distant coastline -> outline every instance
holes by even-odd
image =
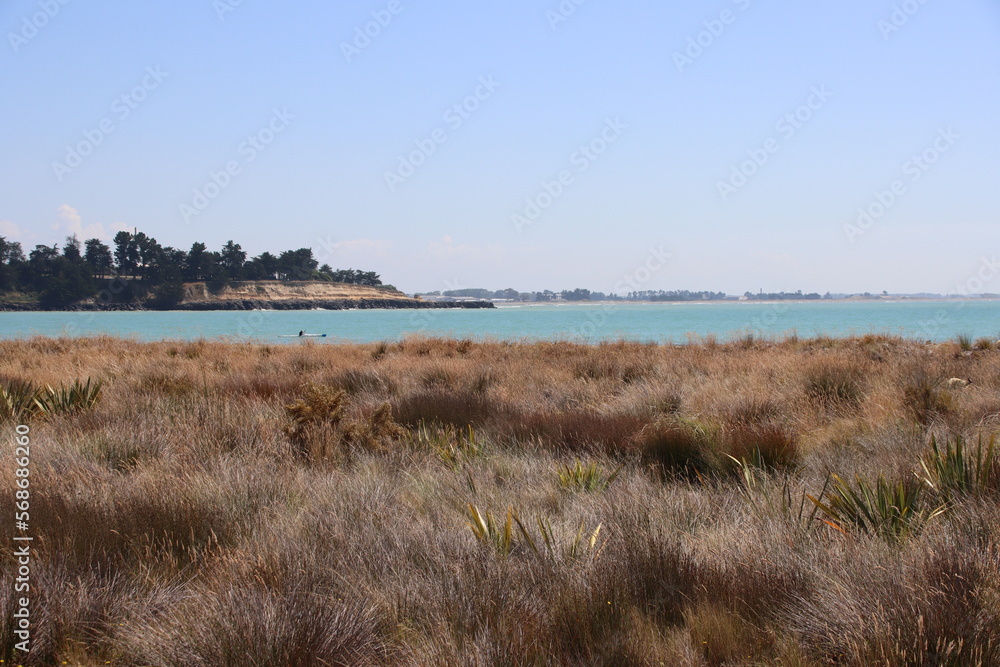
[[[891,293],[884,291],[880,293],[804,293],[800,290],[793,292],[745,292],[741,295],[709,290],[650,290],[632,291],[625,294],[608,293],[580,288],[572,290],[519,292],[511,288],[500,290],[492,290],[481,288],[468,288],[441,292],[415,293],[415,297],[433,301],[456,301],[489,300],[497,304],[590,303],[751,303],[877,302],[945,301],[950,300],[1000,300],[1000,294],[985,292],[934,293],[926,292],[902,293]]]
[[[570,301],[563,300],[526,302],[496,302],[495,307],[534,307],[558,305],[703,305],[712,305],[799,304],[838,303],[898,303],[931,302],[949,303],[960,302],[1000,302],[1000,296],[982,297],[939,296],[941,297],[891,297],[869,298],[825,298],[820,300],[810,299],[763,299],[741,300],[732,299],[675,301],[649,300],[604,300]]]

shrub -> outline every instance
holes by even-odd
[[[351,446],[356,446],[369,451],[378,451],[385,450],[389,444],[402,438],[407,434],[406,430],[393,420],[390,406],[387,402],[382,404],[377,408],[366,418],[362,416],[354,420],[347,421],[342,429],[342,443]]]
[[[139,381],[139,386],[144,390],[150,393],[158,393],[170,396],[183,396],[196,390],[194,382],[186,376],[168,372],[160,369],[154,369],[142,375]]]
[[[976,340],[974,344],[974,349],[980,351],[986,351],[991,350],[995,348],[995,343],[993,339],[987,337],[983,337]]]
[[[295,437],[305,427],[324,423],[333,424],[339,423],[343,416],[346,392],[323,385],[310,383],[304,386],[304,396],[285,406],[285,411],[291,422],[286,429],[286,433],[291,437]]]
[[[10,420],[26,420],[36,416],[67,414],[73,414],[93,409],[101,398],[102,382],[88,378],[85,384],[76,379],[69,385],[60,385],[57,389],[47,385],[39,389],[29,382],[15,381],[0,385],[0,422]]]
[[[750,656],[760,656],[767,646],[769,638],[768,634],[724,606],[703,602],[686,609],[684,613],[685,626],[690,636],[692,646],[702,654],[706,664],[714,666],[746,664],[742,661]]]
[[[572,467],[568,465],[562,465],[557,468],[556,473],[559,484],[562,488],[572,491],[590,492],[595,491],[603,491],[617,478],[624,466],[620,466],[609,474],[601,465],[595,462],[585,465],[577,459]]]
[[[481,395],[486,393],[490,388],[499,384],[502,378],[498,373],[491,368],[487,368],[474,372],[468,386],[468,390],[475,394]]]
[[[630,361],[630,356],[621,357],[599,347],[598,350],[590,352],[574,364],[574,374],[577,379],[594,380],[610,379],[626,384],[632,384],[648,377],[653,374],[654,370],[651,363],[645,363],[641,360]],[[639,356],[636,352],[634,356]]]
[[[371,354],[372,361],[379,361],[388,354],[389,346],[387,342],[383,341],[380,341],[374,344]]]
[[[856,554],[839,567],[829,582],[795,604],[790,616],[791,628],[813,664],[882,665],[996,665],[1000,659],[993,586],[986,581],[996,569],[984,552],[969,545],[948,540],[925,551],[917,549],[885,563],[881,558]]]
[[[305,667],[309,665],[385,665],[390,655],[387,644],[381,635],[374,610],[356,601],[341,601],[314,585],[293,583],[276,590],[255,581],[243,582],[220,581],[211,588],[196,591],[162,618],[148,619],[129,632],[126,641],[133,664],[152,664],[170,667],[242,667],[246,665],[286,665],[290,667]]]
[[[301,386],[301,382],[294,377],[275,374],[248,374],[244,375],[230,375],[222,378],[217,386],[220,391],[230,397],[242,396],[266,400],[273,399],[281,399],[286,400]],[[161,386],[165,394],[184,394],[193,390],[193,384],[184,377],[176,380],[167,380],[168,384]]]
[[[693,419],[667,418],[646,426],[637,436],[637,446],[642,460],[668,472],[681,473],[693,476],[713,471],[717,467],[718,459],[716,444],[718,435],[716,430]]]
[[[959,435],[952,441],[947,442],[944,450],[940,449],[936,437],[932,436],[930,451],[920,460],[924,473],[924,482],[947,501],[958,495],[979,495],[988,490],[997,490],[1000,479],[1000,465],[994,453],[994,440],[992,436],[984,449],[982,435],[974,452],[969,450],[963,437]]]
[[[939,388],[937,380],[922,368],[918,368],[904,380],[903,393],[904,405],[914,420],[918,423],[926,426],[947,415],[951,411],[952,402],[949,395]]]
[[[283,431],[289,438],[300,455],[307,459],[324,458],[327,453],[322,447],[334,436],[334,428],[339,425],[344,416],[346,397],[346,392],[324,385],[309,383],[303,387],[303,396],[284,408],[289,421],[283,427]]]
[[[466,460],[480,456],[482,452],[482,444],[471,425],[464,431],[459,431],[452,425],[428,425],[421,423],[411,438],[411,442],[419,448],[433,451],[445,466],[453,470],[459,470]]]
[[[443,366],[434,366],[424,371],[420,374],[420,381],[423,386],[429,389],[441,388],[446,389],[451,388],[455,380],[453,371]]]
[[[806,370],[804,379],[805,391],[807,396],[828,408],[852,408],[858,406],[863,397],[861,370],[855,366],[841,363],[825,362],[814,364]]]
[[[479,426],[491,418],[504,412],[502,406],[481,395],[465,393],[457,393],[440,390],[418,392],[396,399],[392,405],[393,416],[398,422],[410,426],[416,426],[422,422],[465,427],[471,425]]]
[[[112,437],[100,434],[95,436],[80,440],[77,445],[78,450],[83,457],[111,470],[119,472],[127,472],[134,469],[143,462],[159,458],[162,453],[162,444],[154,441],[142,441],[134,438]]]
[[[534,440],[562,452],[598,452],[606,454],[621,454],[628,450],[639,433],[649,422],[647,418],[625,413],[605,414],[587,410],[554,413],[538,412],[509,414],[498,427],[504,430],[515,440],[522,442]]]
[[[592,532],[587,531],[582,521],[576,531],[566,544],[560,544],[550,522],[540,517],[536,521],[541,539],[541,544],[532,537],[515,513],[514,518],[525,542],[536,556],[557,560],[571,561],[589,555],[595,558],[600,554],[603,545],[599,540],[602,524],[598,524]]]
[[[352,395],[356,395],[364,393],[371,393],[376,394],[380,393],[392,395],[396,392],[396,386],[392,379],[377,371],[366,369],[349,369],[332,378],[329,384]]]
[[[481,543],[489,545],[501,556],[506,557],[511,551],[515,543],[514,523],[515,515],[513,508],[508,508],[505,521],[501,524],[491,512],[481,513],[477,507],[470,503],[467,505],[468,525],[474,535]]]
[[[13,421],[22,422],[41,412],[43,407],[39,400],[39,391],[34,385],[27,381],[13,380],[0,385],[0,422],[7,421]]]
[[[755,348],[760,341],[753,331],[748,331],[737,335],[733,339],[733,341],[738,348],[744,350],[750,350]]]
[[[742,396],[731,402],[724,411],[725,424],[717,439],[720,452],[727,458],[765,469],[775,469],[794,466],[798,460],[797,434],[789,425],[778,422],[782,412],[781,405],[773,399],[751,396]]]
[[[48,385],[40,392],[38,400],[42,407],[42,412],[54,414],[70,414],[90,410],[98,403],[101,397],[102,384],[99,380],[95,381],[88,378],[85,384],[76,379],[68,386],[61,386],[55,389]]]
[[[553,560],[573,560],[588,555],[595,557],[600,554],[602,544],[599,541],[602,525],[600,524],[592,531],[588,533],[582,521],[572,538],[564,544],[560,541],[552,527],[550,522],[540,517],[536,518],[540,539],[536,540],[513,508],[508,508],[503,524],[490,512],[481,513],[477,507],[469,502],[466,509],[468,524],[474,535],[481,543],[490,545],[500,557],[507,557],[517,548],[530,550],[535,556]]]
[[[683,405],[683,398],[679,393],[667,392],[655,397],[649,405],[649,410],[654,416],[663,415],[680,415]]]
[[[824,503],[811,496],[807,496],[828,519],[827,524],[843,532],[850,528],[864,534],[878,536],[891,540],[901,538],[920,529],[926,521],[940,513],[939,509],[927,515],[920,507],[921,485],[913,480],[904,480],[894,483],[890,482],[881,474],[873,485],[856,476],[854,486],[835,475],[831,475],[832,485]]]
[[[764,469],[781,469],[795,466],[799,459],[798,440],[794,431],[789,427],[774,423],[752,424],[740,423],[727,428],[724,437],[724,453],[738,461],[745,462]]]
[[[401,439],[407,432],[393,419],[391,407],[386,401],[369,414],[360,414],[350,419],[346,418],[346,391],[323,385],[309,384],[304,387],[304,397],[284,407],[290,421],[282,428],[300,454],[313,461],[330,458],[338,454],[341,447],[357,447],[370,451],[384,450],[389,443]]]
[[[781,416],[781,407],[778,402],[770,398],[758,396],[747,396],[743,395],[729,401],[724,407],[722,415],[728,425],[753,425],[770,423],[777,419]]]

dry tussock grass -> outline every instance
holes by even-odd
[[[805,494],[819,496],[830,471],[844,478],[917,480],[930,438],[990,437],[1000,421],[1000,352],[989,346],[928,345],[887,337],[697,341],[686,345],[517,343],[418,338],[374,344],[265,346],[197,341],[142,344],[109,338],[0,341],[0,382],[62,383],[91,377],[105,382],[101,402],[90,412],[57,415],[32,423],[32,530],[36,537],[32,664],[244,665],[249,664],[642,664],[739,665],[997,664],[1000,660],[1000,494],[992,481],[976,494],[951,494],[947,511],[904,538],[892,541],[829,526]],[[511,547],[501,551],[469,530],[469,503],[502,521],[513,510],[536,547],[512,524]],[[10,625],[15,564],[8,552],[0,561],[0,660],[15,659]],[[585,491],[560,483],[557,471],[576,464],[619,473],[612,484]],[[6,423],[0,452],[13,457],[13,424]],[[13,516],[13,498],[0,493],[0,515]],[[948,389],[949,377],[973,378],[969,388]],[[600,524],[593,548],[583,546]],[[9,465],[3,483],[14,488]]]

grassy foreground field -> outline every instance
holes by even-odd
[[[0,535],[4,542],[0,588],[0,658],[7,664],[226,666],[265,665],[958,665],[1000,665],[1000,469],[989,443],[1000,426],[1000,353],[986,341],[931,345],[875,336],[845,340],[694,342],[688,346],[484,343],[431,339],[363,345],[250,345],[207,342],[148,344],[111,339],[0,341],[0,387],[101,381],[100,400],[94,406],[38,411],[31,419],[32,651],[27,657],[14,649],[14,502],[15,418],[1,424]]]

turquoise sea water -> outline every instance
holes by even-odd
[[[805,337],[821,334],[840,337],[853,334],[884,333],[934,341],[951,339],[959,334],[996,339],[1000,336],[1000,301],[959,300],[955,301],[726,303],[640,304],[570,304],[502,306],[494,309],[200,312],[0,313],[0,338],[110,335],[145,340],[182,339],[224,339],[299,344],[298,338],[279,338],[283,334],[296,334],[300,330],[329,334],[326,339],[312,339],[314,343],[388,341],[412,335],[467,337],[477,339],[565,339],[591,342],[620,339],[662,342],[685,342],[690,335],[714,335],[721,341],[751,332],[760,335],[780,336],[794,331]]]

